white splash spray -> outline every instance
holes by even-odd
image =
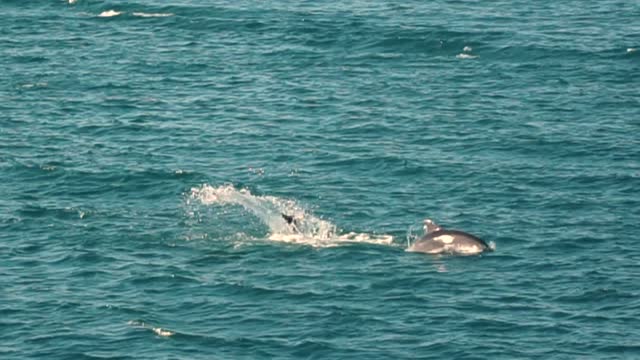
[[[232,184],[216,187],[205,185],[191,189],[190,200],[195,200],[205,205],[239,205],[255,216],[268,227],[270,232],[268,239],[275,241],[304,244],[319,247],[325,247],[336,246],[342,243],[351,243],[355,242],[379,244],[391,244],[394,238],[389,235],[379,235],[353,232],[341,234],[335,225],[330,222],[317,217],[308,212],[294,201],[271,196],[260,196],[251,194],[248,189],[236,189]],[[282,214],[292,216],[295,220],[291,225],[283,219]]]

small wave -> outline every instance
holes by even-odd
[[[133,12],[132,15],[139,17],[167,17],[172,16],[175,14],[169,13],[149,13],[137,12]]]
[[[633,53],[638,51],[638,49],[636,48],[627,48],[626,52],[629,53]]]
[[[35,83],[29,83],[21,85],[20,87],[24,89],[39,88],[43,88],[48,86],[48,83],[46,82],[39,82]]]
[[[248,189],[237,189],[231,185],[215,187],[206,184],[191,190],[190,199],[195,200],[205,205],[239,205],[260,219],[260,221],[268,227],[270,232],[268,239],[274,241],[310,245],[316,247],[331,247],[346,243],[392,244],[394,238],[389,235],[383,235],[352,232],[341,234],[335,225],[328,221],[319,218],[308,212],[294,201],[271,196],[261,196],[253,195]],[[290,215],[295,219],[293,224],[289,224],[283,219],[282,214]]]
[[[156,334],[160,336],[167,337],[174,335],[175,333],[171,331],[160,328],[153,328],[153,330]]]
[[[122,14],[124,12],[121,12],[113,10],[106,10],[108,11],[104,11],[99,14],[98,17],[112,17],[117,16]]]
[[[130,14],[137,17],[151,18],[149,17],[167,17],[174,16],[174,14],[172,13],[150,13],[138,12],[134,12]],[[102,12],[98,15],[96,16],[101,17],[113,17],[118,16],[124,14],[124,11],[108,10]]]
[[[175,333],[176,332],[165,329],[158,327],[154,327],[142,321],[132,320],[128,322],[128,325],[138,328],[147,329],[152,331],[159,336],[165,337],[169,337],[175,335]]]

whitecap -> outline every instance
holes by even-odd
[[[456,58],[461,59],[474,59],[479,57],[475,55],[473,55],[463,53],[456,55]]]
[[[472,47],[468,46],[466,46],[463,48],[463,52],[471,52],[473,50]]]
[[[637,51],[639,49],[635,48],[627,48],[626,52],[628,53],[632,53]]]
[[[169,337],[175,335],[175,332],[165,329],[159,327],[155,327],[151,326],[143,321],[134,320],[130,320],[127,324],[133,327],[150,330],[152,331],[159,336],[165,337]]]
[[[117,16],[122,14],[122,12],[111,10],[106,10],[108,11],[104,11],[97,16],[100,17],[112,17]]]
[[[157,327],[159,328],[153,328],[153,330],[156,334],[160,336],[167,337],[174,335],[175,333],[171,331],[164,329]]]
[[[169,13],[147,13],[139,12],[136,12],[132,13],[134,16],[143,17],[167,17],[172,16],[175,14]]]
[[[49,86],[47,82],[38,82],[36,83],[29,83],[21,85],[20,87],[25,89],[36,88],[41,88]]]

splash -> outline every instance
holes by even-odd
[[[269,228],[268,240],[309,245],[317,247],[326,247],[337,246],[344,243],[358,243],[391,244],[393,240],[393,236],[351,232],[343,234],[335,225],[328,221],[317,217],[306,210],[294,201],[271,196],[263,196],[253,195],[248,189],[237,189],[231,185],[226,185],[215,187],[206,184],[191,190],[190,199],[205,205],[239,205],[255,216],[265,225]],[[290,216],[295,220],[290,224],[283,219],[282,213]]]
[[[495,242],[491,241],[488,242],[489,248],[493,251],[497,250],[496,249],[496,246]]]
[[[422,221],[418,222],[417,222],[410,225],[407,231],[406,238],[406,247],[407,249],[411,247],[417,240],[421,238],[425,235],[425,231],[424,226]]]

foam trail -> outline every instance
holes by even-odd
[[[381,244],[391,244],[394,238],[389,235],[377,235],[353,232],[340,234],[336,226],[330,222],[319,218],[307,212],[294,201],[270,196],[259,196],[251,194],[248,189],[237,189],[231,185],[215,187],[205,184],[200,187],[192,188],[190,198],[206,205],[239,205],[260,219],[270,229],[269,240],[292,243],[305,244],[320,247],[336,246],[342,243],[351,243],[355,242]],[[293,216],[295,220],[295,225],[290,225],[283,219],[282,214]]]

